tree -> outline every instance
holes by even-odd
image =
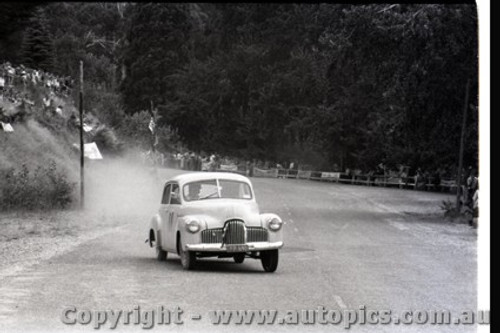
[[[294,161],[327,170],[336,164],[343,168],[370,169],[382,162],[390,167],[402,164],[429,169],[456,165],[466,81],[471,80],[466,136],[465,165],[477,165],[478,120],[477,105],[477,17],[475,5],[397,4],[288,4],[136,3],[51,3],[39,6],[42,27],[31,24],[24,48],[36,43],[28,38],[45,29],[53,36],[57,74],[77,77],[78,61],[84,60],[86,107],[102,119],[116,127],[123,126],[124,112],[130,116],[154,103],[162,117],[159,126],[171,127],[192,150],[201,150],[251,159]],[[8,18],[14,35],[21,18]],[[31,57],[41,52],[25,52]],[[12,7],[1,5],[13,14]]]
[[[21,62],[26,66],[32,68],[42,69],[46,71],[52,71],[54,62],[54,53],[51,37],[47,28],[47,21],[42,10],[38,9],[30,20],[29,24],[24,33],[23,41],[21,47]]]
[[[124,50],[124,61],[127,71],[126,79],[122,82],[121,88],[127,112],[132,113],[149,106],[150,101],[154,101],[155,105],[164,104],[166,99],[173,93],[174,89],[168,77],[186,62],[186,52],[185,45],[190,27],[188,19],[188,4],[152,3],[138,3],[126,9],[130,15],[130,28],[127,35],[127,45]]]
[[[19,64],[19,52],[22,41],[23,32],[36,9],[45,5],[43,2],[36,3],[32,2],[0,2],[0,22],[3,22],[0,26],[0,58],[4,61],[9,61],[14,64]]]
[[[370,168],[382,161],[394,165],[401,163],[430,168],[454,163],[458,149],[463,92],[468,77],[474,81],[473,88],[477,97],[477,20],[474,5],[379,5],[353,6],[344,8],[340,21],[336,21],[326,30],[323,41],[333,59],[329,70],[330,86],[329,102],[341,123],[341,128],[348,131],[337,137],[348,166]],[[478,123],[471,119],[471,141],[478,142],[473,132]]]

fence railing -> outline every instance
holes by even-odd
[[[317,181],[332,182],[346,184],[371,186],[394,187],[405,189],[436,191],[456,193],[457,189],[456,180],[447,178],[437,179],[433,177],[411,176],[384,175],[364,174],[349,174],[342,172],[329,172],[309,170],[281,169],[276,168],[268,169],[261,169],[254,166],[252,170],[246,169],[240,169],[233,165],[225,165],[221,164],[215,171],[222,172],[231,172],[241,174],[246,176],[276,178],[285,179],[301,179]],[[166,158],[157,165],[180,169],[180,162],[169,158]],[[207,171],[205,164],[201,169]]]
[[[442,179],[437,182],[433,178],[413,176],[407,177],[388,175],[358,174],[348,174],[341,172],[328,172],[305,170],[275,169],[261,169],[254,167],[252,175],[255,177],[263,177],[287,179],[305,179],[309,180],[331,182],[358,185],[372,186],[395,187],[405,189],[454,192],[457,190],[456,181],[451,179]],[[245,176],[251,173],[244,171],[237,171]]]

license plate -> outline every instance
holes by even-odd
[[[226,245],[226,248],[227,252],[246,252],[249,250],[249,246],[245,244],[240,244],[242,245]]]

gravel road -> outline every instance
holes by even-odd
[[[389,309],[395,312],[406,310],[449,310],[453,313],[476,308],[477,292],[477,231],[464,224],[451,223],[443,219],[439,206],[442,201],[454,198],[444,194],[395,189],[347,185],[300,180],[252,178],[261,212],[275,212],[284,218],[285,246],[281,252],[278,270],[274,274],[264,273],[258,261],[249,259],[240,265],[228,260],[204,260],[196,271],[182,271],[178,256],[170,255],[166,263],[155,261],[154,252],[144,243],[149,220],[157,207],[163,181],[181,171],[169,170],[150,171],[137,167],[123,166],[118,163],[89,166],[88,196],[85,212],[72,211],[45,213],[4,214],[0,216],[0,325],[4,331],[94,331],[93,325],[64,325],[60,319],[64,307],[74,306],[78,309],[103,310],[131,310],[137,305],[146,310],[162,306],[169,309],[181,308],[185,312],[183,325],[156,326],[155,330],[246,332],[260,331],[301,332],[346,331],[342,326],[330,325],[212,325],[207,314],[212,310],[227,309],[251,310],[274,309],[281,311],[323,307],[337,310],[356,309],[363,305],[370,309]],[[394,325],[357,325],[349,331],[412,332],[475,332],[475,326],[459,325],[443,326],[421,325],[400,326]],[[119,331],[142,330],[140,325],[119,325]],[[202,319],[191,319],[191,315],[200,315]]]

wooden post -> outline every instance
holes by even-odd
[[[80,61],[80,81],[79,104],[79,108],[80,130],[80,206],[83,210],[84,206],[84,152],[83,129],[83,61]]]
[[[152,131],[152,149],[153,155],[156,151],[155,145],[156,131],[156,118],[154,113],[153,102],[151,99],[150,104],[150,113],[153,120],[155,124]]]
[[[464,144],[465,138],[466,122],[468,105],[469,93],[469,88],[470,80],[468,79],[466,84],[465,101],[464,105],[463,114],[461,134],[460,142],[459,159],[457,177],[457,186],[456,203],[456,207],[457,213],[460,209],[460,198],[462,187],[462,178],[463,158]]]

